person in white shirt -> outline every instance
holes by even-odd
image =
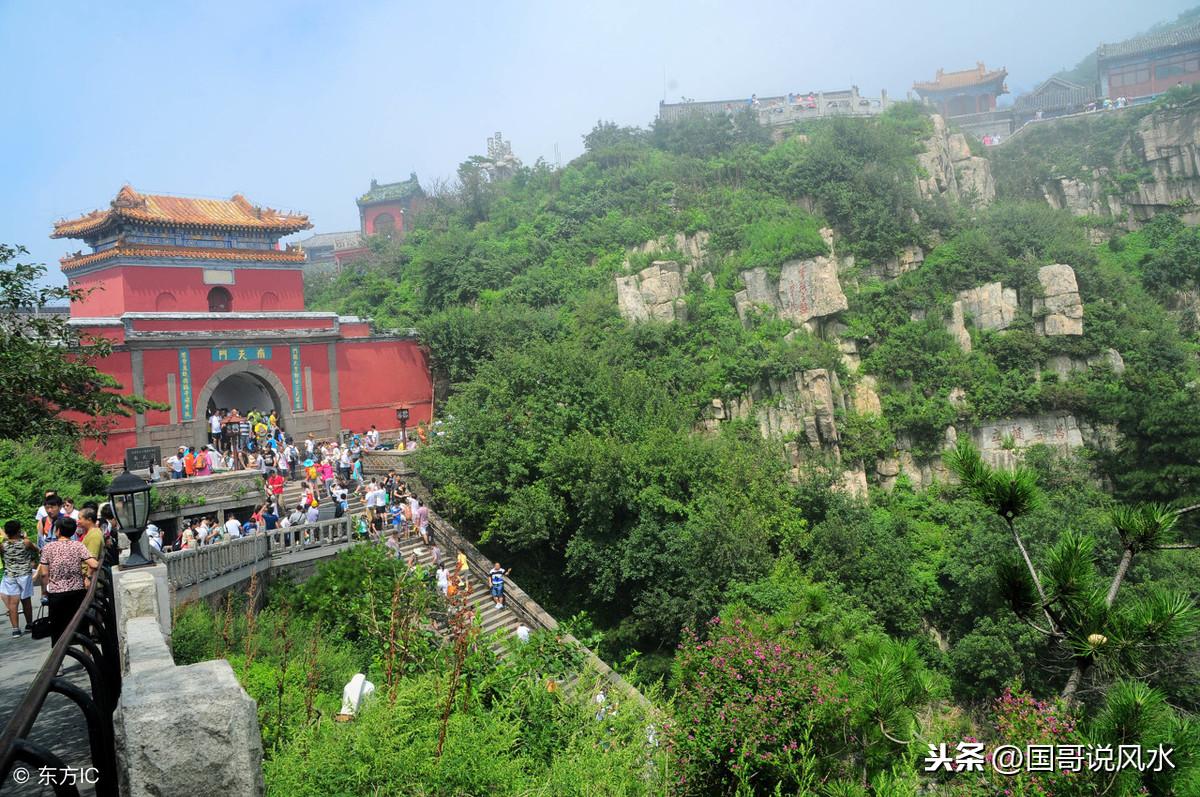
[[[310,505],[306,511],[306,523],[317,523],[319,519],[319,507],[310,504]]]
[[[214,449],[218,448],[221,442],[222,424],[222,420],[219,411],[215,410],[209,418],[210,432],[210,441]]]
[[[231,540],[240,538],[242,535],[241,525],[236,516],[230,515],[230,516],[225,523],[225,528],[227,536]]]
[[[531,629],[523,623],[520,623],[517,628],[515,634],[522,643],[528,643],[530,639]]]
[[[180,447],[177,453],[168,459],[167,463],[171,470],[171,479],[180,479],[184,478],[185,463],[184,460],[184,448]]]
[[[448,582],[449,572],[444,564],[438,567],[436,571],[436,577],[437,589],[443,596],[447,595],[448,587]]]
[[[366,434],[367,447],[370,449],[375,449],[379,443],[379,434],[374,424],[370,429]]]

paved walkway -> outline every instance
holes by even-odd
[[[27,633],[17,638],[10,637],[11,631],[5,614],[0,620],[0,726],[10,719],[51,650],[50,639],[35,640]],[[31,733],[31,740],[50,749],[70,767],[85,768],[91,765],[85,722],[79,707],[63,695],[51,692],[46,700]],[[38,785],[37,771],[31,770],[30,784],[17,785],[11,775],[0,786],[0,796],[53,795],[51,786]],[[68,681],[88,690],[86,674],[75,659],[68,657],[66,663]],[[95,789],[90,785],[80,784],[80,795],[95,795]]]

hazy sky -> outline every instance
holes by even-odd
[[[649,124],[667,85],[668,98],[712,99],[858,86],[872,96],[882,87],[902,98],[914,80],[931,78],[938,67],[1007,66],[1014,93],[1075,62],[1102,42],[1120,39],[1185,10],[1197,0],[1012,0],[992,4],[973,0],[782,2],[516,2],[512,3],[302,2],[93,2],[0,0],[0,242],[23,244],[58,277],[57,259],[82,243],[47,239],[53,220],[105,206],[125,181],[142,191],[225,197],[239,191],[257,203],[307,212],[318,232],[358,228],[355,200],[373,178],[391,182],[416,171],[423,181],[452,177],[459,161],[484,150],[487,136],[501,130],[524,161],[570,159],[582,152],[581,137],[599,119]]]

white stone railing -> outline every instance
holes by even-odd
[[[270,541],[270,555],[277,558],[295,550],[305,550],[316,547],[345,544],[353,541],[353,525],[350,516],[315,523],[274,530],[261,536]]]
[[[173,588],[177,589],[194,585],[254,564],[270,557],[270,541],[265,535],[255,536],[161,555],[168,568],[168,581]]]
[[[154,555],[155,559],[167,565],[169,583],[173,589],[178,590],[211,581],[244,568],[262,569],[273,560],[277,562],[293,553],[324,547],[343,545],[353,541],[353,525],[349,516],[258,534],[244,538],[183,551]]]

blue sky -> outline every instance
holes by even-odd
[[[1102,41],[1116,41],[1189,8],[1196,0],[1141,2],[927,0],[923,2],[703,2],[506,3],[300,2],[95,2],[0,0],[0,242],[23,244],[58,280],[57,259],[80,244],[47,239],[53,220],[105,206],[125,181],[142,191],[225,197],[239,191],[257,203],[307,212],[319,232],[357,228],[355,200],[373,177],[390,182],[416,171],[423,181],[452,177],[459,161],[484,150],[487,136],[501,130],[526,162],[560,153],[563,163],[582,152],[581,137],[599,119],[647,125],[664,93],[701,99],[841,88],[855,82],[868,95],[883,87],[896,97],[940,67],[961,70],[979,61],[1008,68],[1014,93],[1077,61]]]

